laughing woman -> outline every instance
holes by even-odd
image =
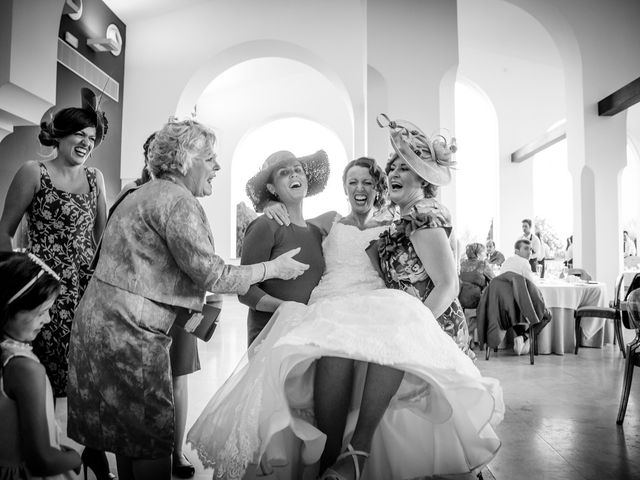
[[[307,222],[303,215],[303,202],[305,197],[317,194],[325,188],[329,174],[329,163],[326,153],[321,150],[313,154],[299,158],[287,151],[277,151],[266,159],[258,173],[248,181],[246,189],[256,211],[261,212],[270,201],[281,202],[289,212],[290,224],[282,225],[264,215],[253,221],[246,230],[242,252],[241,265],[251,264],[269,260],[288,250],[300,247],[301,251],[297,258],[311,267],[302,275],[294,280],[271,279],[251,286],[247,293],[239,296],[240,301],[249,307],[247,322],[248,346],[252,343],[266,325],[277,308],[284,301],[308,302],[311,292],[318,283],[325,267],[321,244],[327,228],[326,222],[334,216],[334,212],[317,217],[313,222]]]
[[[85,445],[115,453],[120,480],[169,480],[171,476],[171,454],[173,450],[174,408],[169,349],[171,341],[168,332],[175,320],[177,310],[201,311],[206,291],[225,293],[245,293],[252,283],[269,278],[296,278],[308,267],[291,258],[295,251],[260,265],[228,266],[215,253],[213,238],[205,213],[197,198],[212,194],[212,181],[219,167],[214,150],[216,138],[213,132],[196,121],[170,122],[157,132],[149,151],[149,166],[154,179],[127,195],[113,210],[103,236],[99,259],[94,274],[76,311],[70,345],[68,433],[70,437]]]
[[[22,218],[26,214],[28,225],[29,251],[37,255],[61,277],[61,291],[50,311],[51,322],[43,328],[33,344],[34,351],[45,367],[53,389],[54,397],[65,397],[68,367],[67,360],[72,320],[75,309],[88,283],[91,273],[90,266],[97,240],[101,236],[106,220],[106,200],[103,176],[99,170],[85,165],[94,150],[101,144],[107,129],[106,119],[103,113],[93,108],[95,99],[90,91],[83,90],[83,108],[70,107],[62,109],[49,121],[43,121],[38,138],[41,144],[55,149],[56,155],[53,159],[44,161],[30,161],[24,164],[16,174],[7,193],[4,210],[0,224],[0,250],[8,251],[12,250],[12,239]]]
[[[400,216],[378,241],[381,268],[387,287],[402,290],[420,299],[433,313],[444,331],[451,336],[461,349],[472,358],[476,357],[469,348],[469,334],[463,311],[457,297],[459,289],[457,272],[451,245],[452,223],[448,210],[435,198],[439,186],[446,185],[451,179],[451,154],[456,151],[455,141],[451,144],[440,134],[429,139],[416,125],[403,121],[389,121],[385,114],[378,118],[379,126],[390,128],[390,139],[395,151],[387,163],[386,170],[388,176],[390,201],[398,207]]]

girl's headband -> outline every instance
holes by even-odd
[[[58,281],[60,281],[59,275],[54,272],[49,266],[45,264],[42,260],[32,253],[28,253],[28,258],[35,263],[41,268],[36,275],[30,280],[15,294],[8,300],[7,305],[11,304],[14,301],[20,297],[33,286],[38,279],[46,272]]]

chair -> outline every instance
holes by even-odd
[[[616,423],[619,425],[623,423],[626,412],[633,375],[634,366],[640,366],[640,289],[635,289],[629,293],[627,298],[622,306],[626,308],[630,324],[636,331],[636,335],[633,341],[627,345],[624,379],[621,399]]]
[[[614,298],[609,307],[587,306],[577,308],[574,313],[575,325],[575,347],[574,354],[578,354],[581,330],[581,320],[585,317],[593,317],[613,320],[615,337],[614,340],[616,340],[623,355],[626,359],[623,336],[622,335],[622,310],[620,307],[621,292],[623,283],[623,275],[621,274],[617,279],[614,291]]]
[[[496,351],[504,336],[504,332],[517,325],[523,325],[523,320],[529,325],[530,347],[530,364],[534,365],[534,356],[538,353],[537,336],[542,328],[552,319],[550,313],[545,307],[542,295],[534,283],[513,272],[505,272],[492,280],[484,291],[477,309],[477,317],[478,339],[481,345],[486,345],[486,360],[489,360],[491,347]]]

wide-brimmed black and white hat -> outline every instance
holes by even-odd
[[[272,154],[266,159],[258,172],[246,183],[246,192],[253,204],[256,212],[260,213],[268,201],[273,198],[267,189],[267,185],[273,171],[281,165],[292,160],[297,160],[302,166],[306,174],[308,186],[307,197],[314,195],[323,191],[327,183],[329,177],[330,169],[328,157],[324,150],[319,150],[313,154],[300,157],[296,157],[291,151],[279,151]]]
[[[430,183],[437,186],[447,185],[451,180],[451,169],[455,166],[456,162],[452,160],[452,154],[457,151],[456,140],[454,136],[449,140],[441,133],[428,137],[413,123],[403,120],[390,121],[386,114],[380,114],[377,118],[378,125],[383,128],[389,128],[390,134],[390,141],[396,154],[405,161],[408,166],[420,177]]]

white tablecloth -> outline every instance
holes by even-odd
[[[561,280],[542,280],[537,284],[543,295],[546,306],[551,310],[553,317],[552,322],[542,330],[538,338],[538,352],[542,354],[552,353],[556,354],[573,353],[575,347],[574,322],[573,312],[579,307],[586,306],[607,306],[608,302],[606,285],[600,282],[588,283],[572,283]],[[591,346],[600,347],[606,342],[612,341],[612,322],[601,318],[592,318],[584,317],[581,323],[582,333],[580,341],[582,346]],[[605,330],[605,321],[609,324]]]

